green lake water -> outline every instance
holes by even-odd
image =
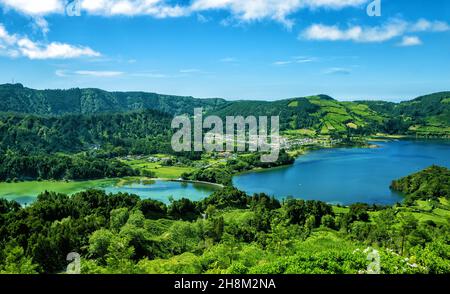
[[[28,204],[36,200],[36,196],[43,191],[53,191],[67,194],[71,194],[89,189],[99,189],[104,190],[108,193],[116,193],[121,192],[139,195],[142,199],[155,199],[168,204],[170,197],[176,200],[184,197],[193,200],[200,200],[212,194],[218,188],[214,186],[205,184],[164,181],[157,180],[155,181],[132,181],[122,185],[118,180],[93,180],[95,181],[71,182],[53,182],[49,181],[37,182],[3,183],[0,184],[0,197],[10,200],[15,200],[23,205]]]

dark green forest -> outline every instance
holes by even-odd
[[[0,152],[12,151],[16,153],[25,155],[42,153],[49,154],[58,152],[75,153],[83,151],[96,151],[104,156],[111,157],[122,156],[128,154],[149,154],[161,152],[171,152],[170,143],[170,124],[172,117],[159,111],[149,110],[141,110],[136,112],[86,115],[41,116],[22,114],[0,113]]]
[[[417,199],[426,200],[437,200],[441,197],[445,197],[450,200],[450,170],[444,167],[433,166],[431,167],[419,172],[401,179],[392,182],[391,188],[401,192],[408,196],[408,201],[419,200]]]
[[[14,112],[41,115],[92,114],[108,112],[124,112],[147,109],[155,110],[171,114],[192,114],[195,107],[202,107],[206,110],[213,109],[229,103],[222,99],[196,99],[192,97],[186,97],[140,92],[109,92],[98,89],[80,89],[78,88],[66,90],[38,90],[27,88],[20,84],[4,84],[0,86],[0,112]]]
[[[221,168],[214,167],[203,169],[199,169],[193,172],[182,174],[182,178],[186,180],[204,181],[205,182],[215,183],[227,186],[232,184],[232,178],[235,174],[255,169],[270,168],[292,164],[295,160],[295,158],[282,149],[279,154],[277,161],[273,162],[261,162],[260,157],[261,155],[257,153],[247,154],[239,158],[228,160],[225,166],[219,167]]]
[[[106,159],[81,156],[75,156],[55,155],[49,156],[43,155],[27,156],[23,156],[12,154],[0,155],[0,181],[11,182],[30,180],[79,180],[109,178],[116,178],[139,175],[139,173],[125,164],[113,159]]]

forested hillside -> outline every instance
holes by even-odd
[[[387,131],[394,133],[408,133],[417,134],[423,136],[448,136],[450,133],[450,92],[441,92],[419,97],[413,100],[399,103],[393,103],[381,101],[371,101],[357,102],[368,106],[373,110],[388,118],[386,125],[388,126]]]
[[[206,110],[214,109],[229,103],[222,99],[196,99],[191,97],[164,95],[152,93],[138,92],[109,92],[98,89],[84,89],[54,90],[37,90],[24,87],[20,84],[5,84],[0,86],[0,112],[16,112],[43,115],[84,114],[92,114],[106,112],[123,112],[136,110],[151,109],[173,114],[193,113],[193,107],[202,107]]]
[[[447,167],[432,166],[424,170],[414,174],[392,182],[391,188],[401,192],[411,199],[408,200],[437,200],[441,197],[447,197],[450,201],[450,171]]]
[[[142,111],[112,114],[79,115],[47,116],[41,116],[25,114],[0,113],[0,153],[2,154],[8,150],[24,155],[40,153],[68,152],[70,153],[93,150],[104,152],[106,156],[120,156],[128,154],[147,154],[161,152],[170,152],[170,136],[171,132],[170,125],[172,116],[154,110],[140,110]]]
[[[0,182],[4,181],[9,182],[13,181],[34,180],[78,180],[108,178],[116,178],[139,175],[139,173],[127,165],[119,161],[112,159],[106,159],[83,156],[71,156],[57,155],[47,156],[43,155],[27,156],[20,156],[13,154],[0,155]]]
[[[450,133],[450,92],[437,93],[417,98],[413,100],[400,103],[373,101],[341,102],[325,95],[295,98],[271,102],[265,101],[228,101],[221,99],[198,99],[191,97],[174,96],[140,92],[109,92],[97,89],[43,90],[36,90],[24,87],[20,84],[5,84],[0,86],[0,112],[10,112],[31,114],[41,116],[74,114],[79,115],[89,115],[103,113],[122,113],[143,110],[155,110],[172,115],[183,114],[193,114],[194,108],[203,107],[205,114],[214,114],[224,118],[231,115],[280,116],[281,130],[288,130],[307,129],[321,135],[333,135],[340,136],[350,134],[361,135],[374,134],[378,132],[393,134],[448,137]]]

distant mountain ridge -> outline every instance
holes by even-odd
[[[27,88],[20,84],[4,84],[0,86],[0,112],[14,112],[44,115],[83,114],[92,114],[108,112],[124,112],[136,110],[150,109],[173,114],[192,113],[194,107],[202,107],[208,110],[216,108],[228,103],[223,99],[198,99],[186,96],[176,96],[142,92],[110,92],[99,89],[90,88],[82,89],[77,88],[65,90],[38,90]]]
[[[172,115],[187,114],[192,114],[195,108],[202,107],[207,114],[213,114],[223,117],[230,115],[279,116],[282,130],[289,130],[308,129],[317,134],[327,135],[336,134],[373,134],[377,132],[384,132],[394,134],[414,134],[424,136],[450,136],[450,92],[443,92],[422,96],[409,101],[398,103],[382,101],[364,101],[344,102],[338,101],[327,95],[321,95],[272,101],[241,100],[233,101],[217,98],[201,99],[188,96],[178,96],[141,92],[112,92],[91,88],[85,89],[51,90],[38,90],[27,88],[20,84],[2,84],[0,88],[0,112],[10,112],[48,116],[73,114],[90,115],[105,113],[121,113],[139,110],[154,110]]]

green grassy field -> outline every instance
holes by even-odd
[[[421,200],[416,201],[415,205],[408,207],[400,207],[396,208],[401,212],[410,213],[418,220],[421,222],[430,221],[430,220],[438,224],[447,224],[450,219],[450,205],[448,200],[444,198],[440,198],[439,205],[438,207],[433,207],[430,202]],[[349,212],[349,207],[343,207],[333,206],[333,212],[337,215],[343,215]],[[373,211],[368,213],[372,222],[381,211]]]
[[[337,215],[341,215],[345,214],[349,212],[349,208],[347,207],[343,207],[333,206],[333,212]]]
[[[383,121],[383,117],[373,111],[366,105],[356,104],[349,102],[341,102],[333,100],[324,100],[319,97],[312,96],[308,98],[310,102],[320,107],[320,110],[315,114],[321,121],[321,125],[317,126],[320,130],[320,134],[328,134],[335,131],[344,132],[349,128],[356,129],[365,125],[370,121],[380,122]]]
[[[5,197],[11,200],[15,198],[24,197],[35,197],[40,193],[46,191],[52,191],[67,194],[71,194],[88,189],[101,187],[108,186],[115,183],[118,180],[108,179],[100,179],[102,180],[80,181],[72,181],[68,182],[62,181],[35,181],[11,183],[0,183],[0,197]]]
[[[145,160],[141,160],[135,159],[137,160],[123,161],[134,169],[154,172],[156,178],[175,179],[180,178],[182,174],[187,172],[191,172],[195,169],[193,167],[175,166],[164,166],[158,163],[152,163]]]
[[[354,250],[359,247],[355,243],[348,240],[339,235],[339,233],[333,230],[325,228],[318,228],[313,231],[311,235],[308,239],[303,242],[298,242],[295,247],[297,252],[303,252],[313,254],[324,251],[333,250]]]
[[[283,135],[289,137],[295,137],[293,138],[300,137],[312,137],[316,136],[316,131],[309,129],[299,129],[295,130],[287,130],[283,132]]]
[[[229,223],[242,224],[246,222],[246,220],[251,219],[255,214],[254,212],[249,210],[244,210],[236,209],[234,210],[230,210],[222,213],[225,222]]]
[[[434,207],[431,202],[427,201],[419,200],[415,201],[415,205],[408,208],[408,209],[419,221],[423,222],[428,221],[432,221],[438,224],[445,224],[449,222],[450,218],[450,207],[448,203],[448,200],[444,198],[440,198],[440,201]]]

